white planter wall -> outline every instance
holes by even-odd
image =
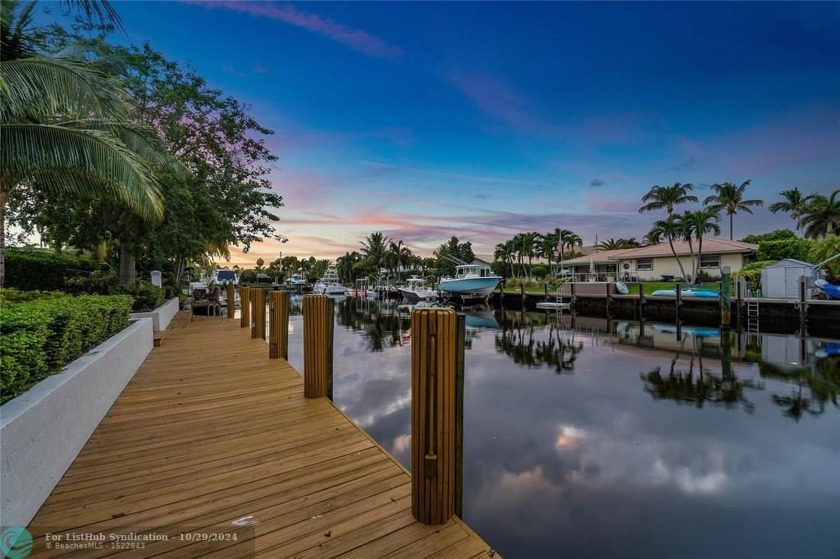
[[[0,487],[2,491],[0,509],[0,526],[27,526],[64,474],[123,389],[139,368],[153,347],[153,319],[142,318],[70,364],[60,373],[46,378],[24,394],[0,406]]]
[[[168,301],[153,311],[138,313],[131,313],[130,317],[133,319],[146,318],[151,318],[153,321],[153,330],[157,332],[165,330],[168,326],[172,319],[180,309],[180,300],[176,297]]]

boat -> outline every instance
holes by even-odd
[[[720,298],[720,292],[718,291],[706,288],[686,288],[680,290],[680,296],[683,298],[691,297],[698,298]],[[665,296],[676,297],[676,289],[659,289],[661,290],[656,290],[651,293],[652,296]]]
[[[542,310],[558,310],[556,311],[571,310],[572,302],[564,302],[563,299],[561,289],[558,288],[555,301],[544,301],[536,303],[536,308]]]
[[[425,279],[417,276],[413,276],[407,279],[407,286],[398,288],[404,299],[408,304],[415,304],[421,301],[432,301],[437,300],[438,294],[435,290],[424,286]]]
[[[235,271],[225,268],[217,270],[214,274],[212,281],[213,281],[220,285],[226,285],[231,282],[234,286],[239,284],[239,278]]]
[[[324,294],[330,296],[346,296],[346,289],[339,281],[338,274],[336,268],[331,265],[326,271],[324,275],[313,287],[313,292],[316,294]]]
[[[823,279],[816,279],[815,284],[825,295],[828,299],[835,300],[840,300],[840,286],[829,283]]]
[[[461,264],[456,266],[456,272],[454,277],[441,279],[439,284],[440,290],[452,294],[467,297],[488,297],[498,285],[502,278],[492,273],[488,266],[473,264]]]
[[[297,290],[302,290],[309,283],[306,279],[299,274],[293,274],[286,280],[285,284],[290,288]]]

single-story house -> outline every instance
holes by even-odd
[[[564,261],[563,268],[569,268],[579,282],[598,279],[602,281],[617,281],[672,280],[683,276],[669,244],[665,242],[632,249],[606,250]],[[699,269],[713,278],[720,278],[722,266],[729,266],[731,272],[739,271],[743,266],[754,260],[758,246],[754,244],[713,238],[704,238]],[[688,242],[680,240],[673,243],[674,250],[687,276],[692,274],[692,253]],[[691,247],[696,255],[698,243],[694,241]]]

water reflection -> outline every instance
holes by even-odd
[[[840,363],[835,341],[768,335],[693,329],[563,315],[506,311],[493,316],[499,328],[474,328],[466,361],[464,518],[506,558],[593,557],[707,558],[778,557],[837,558],[834,520],[840,495],[837,466],[840,462],[838,390]],[[406,466],[410,465],[410,321],[400,308],[346,300],[336,311],[335,402]],[[300,368],[300,337],[291,342],[290,360]]]

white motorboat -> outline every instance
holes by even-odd
[[[347,291],[345,287],[340,283],[336,268],[331,265],[326,271],[324,275],[313,287],[313,293],[318,294],[325,294],[329,296],[345,296]]]
[[[498,285],[502,278],[494,274],[488,266],[473,264],[461,264],[456,267],[456,273],[454,277],[450,278],[442,278],[439,284],[440,290],[453,294],[468,297],[488,297]]]
[[[415,304],[421,301],[435,301],[438,297],[438,293],[433,289],[425,287],[425,280],[417,276],[413,276],[407,280],[407,286],[398,288],[406,302],[410,304]]]

